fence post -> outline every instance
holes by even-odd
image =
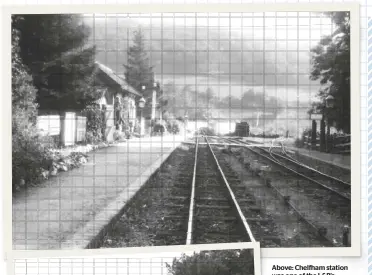
[[[323,152],[325,151],[325,126],[326,128],[325,124],[325,120],[323,119],[322,119],[320,125],[320,151]]]
[[[106,111],[107,113],[106,105],[103,105],[101,112],[102,120],[102,126],[101,130],[102,138],[103,141],[107,141],[106,138],[106,129],[107,125],[106,120],[107,120],[107,116]]]
[[[331,143],[330,128],[329,122],[327,122],[327,126],[326,139],[326,152],[328,152],[328,154],[331,150]]]
[[[59,145],[61,147],[63,147],[65,144],[65,119],[66,113],[64,112],[59,112],[60,124],[60,133],[59,138],[60,136]]]
[[[311,138],[311,147],[312,149],[316,148],[316,141],[317,135],[316,137],[317,124],[315,120],[313,120],[312,123]]]
[[[75,134],[74,139],[74,143],[75,145],[78,141],[78,133],[79,117],[77,113],[76,112],[75,119],[75,127],[74,132],[75,132],[74,136]]]

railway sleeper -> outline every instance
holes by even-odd
[[[219,198],[207,197],[195,197],[196,200],[210,201],[223,202],[228,202],[229,200],[223,197]]]
[[[248,237],[243,237],[243,234],[235,234],[228,232],[224,233],[222,232],[210,231],[206,231],[208,232],[203,231],[203,234],[202,234],[198,236],[201,240],[202,237],[212,237],[217,239],[220,238],[227,238],[235,240],[242,240],[247,238]]]
[[[256,200],[247,198],[242,198],[236,197],[238,202],[241,203],[243,203],[254,204],[252,205],[256,204]]]
[[[238,220],[237,217],[233,216],[226,216],[228,215],[220,216],[212,216],[200,215],[196,215],[195,218],[198,221],[204,221],[208,220],[219,221],[234,222]]]
[[[257,212],[261,212],[262,210],[263,209],[257,206],[245,206],[241,208],[251,211]]]
[[[221,184],[222,185],[215,186],[212,188],[216,190],[216,191],[220,190],[224,191],[221,193],[226,193],[227,191],[226,186]],[[245,186],[238,185],[234,185],[233,189],[238,191],[236,192],[239,192],[247,190],[247,187]],[[202,188],[201,186],[197,188],[199,192],[200,191],[202,192],[205,191],[210,191],[210,189],[206,188],[204,188],[204,184]],[[210,185],[209,187],[211,187]]]
[[[227,206],[215,205],[209,205],[201,204],[197,204],[196,206],[197,208],[206,209],[219,209],[224,210],[233,208],[231,206]]]
[[[185,210],[183,209],[187,206],[184,204],[177,204],[170,203],[162,205],[165,207],[174,208],[180,208],[180,210]]]
[[[183,194],[189,196],[189,195],[191,191],[190,185],[188,188],[184,187],[183,188],[177,187],[174,186],[172,189],[173,192],[172,193],[170,196],[172,197],[179,196],[183,196],[179,194]]]
[[[220,184],[211,184],[199,183],[198,190],[201,189],[207,189],[211,190],[218,189],[222,189],[220,188],[226,189],[226,187],[224,185]]]
[[[224,174],[227,179],[232,180],[239,180],[239,176],[235,173],[226,173],[224,170]]]
[[[204,173],[201,171],[200,171],[195,175],[195,179],[198,180],[209,179],[218,177],[220,175],[216,172],[217,173]]]
[[[172,196],[167,198],[170,200],[175,200],[182,201],[186,201],[190,199],[188,196]]]
[[[178,172],[177,177],[180,177],[189,178],[193,176],[192,172],[187,173],[179,173]],[[184,170],[190,170],[192,171],[193,169],[193,167],[184,167]]]
[[[191,182],[192,178],[192,176],[184,177],[178,177],[178,175],[175,179],[175,180],[183,182]]]
[[[186,182],[182,183],[181,182],[177,182],[173,184],[174,187],[179,188],[187,188],[189,191],[190,187],[190,183]]]
[[[189,215],[168,215],[161,218],[166,221],[169,220],[187,220],[188,216]]]
[[[245,218],[248,223],[253,222],[255,222],[261,224],[270,224],[268,223],[272,222],[272,220],[267,218]]]
[[[187,238],[186,237],[185,235],[186,235],[184,231],[178,230],[163,230],[161,231],[157,231],[156,234],[157,237],[176,236],[183,237]]]
[[[228,178],[228,182],[232,184],[239,184],[243,181],[239,178],[233,178],[235,179]]]

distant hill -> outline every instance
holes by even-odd
[[[223,119],[255,121],[259,111],[268,113],[261,118],[269,122],[279,117],[285,121],[289,113],[286,106],[288,102],[297,100],[299,98],[289,96],[285,93],[268,96],[264,94],[263,76],[265,72],[265,83],[274,87],[278,76],[275,72],[282,72],[279,81],[283,83],[293,84],[300,83],[305,85],[309,83],[307,75],[300,75],[297,80],[297,66],[291,58],[284,51],[282,59],[289,61],[284,65],[277,63],[272,54],[263,55],[263,40],[255,40],[252,32],[247,31],[243,34],[238,32],[231,32],[227,29],[176,26],[158,23],[154,21],[151,25],[147,23],[141,23],[136,19],[111,17],[106,19],[90,19],[85,21],[92,29],[90,43],[97,45],[97,60],[108,66],[122,76],[127,57],[127,50],[132,40],[133,31],[141,27],[144,33],[151,63],[158,79],[164,88],[164,97],[168,100],[168,104],[165,108],[172,116],[182,117],[187,113],[191,119],[205,119],[206,116]],[[298,92],[303,95],[306,102],[300,104],[301,110],[290,111],[294,120],[303,109],[305,113],[309,104],[309,87],[303,90],[299,87]],[[252,87],[259,87],[260,94],[252,91]],[[311,92],[313,96],[317,87],[313,85]],[[237,38],[244,36],[243,42]],[[293,76],[283,74],[292,72]],[[302,58],[309,58],[302,53]],[[232,97],[228,98],[229,90]],[[213,90],[211,86],[219,88]]]
[[[209,27],[186,27],[182,26],[162,25],[158,22],[154,21],[151,25],[127,18],[119,18],[95,19],[94,22],[91,18],[84,22],[92,28],[91,42],[97,45],[97,59],[120,74],[125,73],[122,64],[126,63],[128,47],[131,43],[133,31],[141,26],[147,41],[147,46],[151,62],[157,75],[187,75],[212,76],[244,85],[262,85],[262,78],[256,76],[265,73],[271,72],[266,75],[266,83],[275,84],[275,67],[282,72],[297,72],[296,64],[291,64],[286,67],[278,66],[271,55],[265,58],[262,53],[263,47],[263,40],[255,41],[253,33],[245,31],[243,40],[237,39],[243,35],[238,32]],[[301,75],[300,83],[305,83],[309,81],[307,76]],[[293,80],[288,82],[294,84],[298,81],[295,75]]]

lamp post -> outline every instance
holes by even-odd
[[[145,105],[145,101],[146,102],[144,98],[142,97],[139,101],[138,106],[140,110],[140,133],[139,133],[141,138],[142,135],[143,121],[143,118],[142,111]]]
[[[320,130],[321,130],[320,134],[320,139],[321,151],[325,151],[327,152],[329,151],[330,131],[329,118],[328,120],[327,110],[333,108],[334,104],[334,98],[332,95],[328,95],[325,99],[324,97],[322,115],[321,126]],[[327,133],[326,131],[325,133],[326,129],[327,127]]]
[[[326,152],[328,152],[330,148],[329,149],[330,141],[330,127],[329,120],[326,114],[326,110],[328,109],[332,109],[334,106],[335,101],[333,96],[329,94],[325,99],[325,108],[323,114],[324,117],[326,122],[327,127],[326,140]]]
[[[152,102],[152,114],[151,116],[152,120],[155,120],[156,116],[156,99],[158,87],[158,85],[155,81],[153,84]]]

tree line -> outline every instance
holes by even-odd
[[[311,56],[312,66],[310,74],[310,79],[319,81],[321,86],[317,95],[320,101],[314,103],[311,111],[319,112],[324,114],[329,124],[335,126],[336,129],[350,134],[350,98],[351,94],[350,77],[350,16],[349,12],[328,12],[324,14],[329,17],[334,25],[334,31],[330,35],[323,37],[315,47],[311,51]],[[334,106],[331,108],[327,107],[325,101],[330,94],[334,99]]]

